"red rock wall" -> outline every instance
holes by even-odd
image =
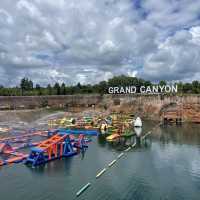
[[[44,96],[36,96],[28,97],[30,96],[20,97],[0,97],[0,109],[22,109],[44,107],[46,104],[50,107],[59,108],[59,107],[68,109],[68,110],[80,112],[88,108],[89,107],[103,111],[131,113],[148,119],[155,120],[162,120],[163,114],[180,112],[184,121],[200,122],[200,95],[174,96],[148,95],[138,95],[134,94],[132,95],[78,95]],[[173,118],[176,117],[176,114],[171,114]]]

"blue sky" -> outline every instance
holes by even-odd
[[[35,82],[45,85],[48,83],[63,82],[69,84],[84,83],[94,83],[111,78],[112,76],[123,74],[131,76],[136,76],[153,81],[158,81],[163,79],[169,81],[190,81],[200,79],[200,1],[188,0],[86,0],[34,0],[30,1],[26,0],[1,0],[0,9],[0,83],[6,85],[14,85],[18,84],[21,78],[25,76],[30,78]]]

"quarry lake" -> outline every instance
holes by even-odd
[[[21,163],[12,165],[3,166],[0,170],[0,181],[1,185],[0,189],[1,199],[8,200],[20,200],[24,199],[29,200],[70,200],[74,199],[89,200],[145,200],[165,200],[172,199],[181,200],[186,199],[195,200],[199,200],[200,182],[200,125],[196,124],[184,124],[181,126],[158,127],[154,130],[152,135],[147,138],[145,143],[141,142],[139,138],[132,138],[117,144],[113,144],[107,143],[104,136],[92,137],[92,141],[84,155],[82,154],[69,158],[65,158],[48,163],[43,167],[31,168],[26,166]],[[129,151],[121,158],[98,179],[95,178],[96,174],[103,168],[108,166],[108,163],[117,157],[125,147],[124,146],[137,140],[137,146]],[[78,197],[76,197],[76,192],[89,181],[92,185],[83,193]],[[145,121],[142,134],[144,134],[155,126],[155,123]]]

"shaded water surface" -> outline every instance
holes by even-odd
[[[188,124],[178,127],[173,126],[167,127],[157,128],[149,138],[145,142],[141,142],[139,138],[134,137],[120,143],[110,144],[106,143],[104,135],[98,138],[93,137],[89,148],[85,154],[81,154],[73,157],[55,161],[49,163],[43,167],[33,169],[27,167],[22,164],[17,164],[0,168],[0,181],[1,185],[0,190],[1,199],[10,200],[19,200],[23,199],[30,200],[68,200],[72,199],[93,200],[135,200],[161,200],[174,199],[178,200],[189,199],[199,200],[200,184],[200,125]],[[120,154],[122,150],[137,140],[137,147],[129,152],[123,157],[98,180],[95,179],[97,172],[108,165],[108,163],[114,159]],[[75,193],[88,182],[92,183],[90,188],[77,198]],[[144,122],[143,134],[154,127],[154,123]]]

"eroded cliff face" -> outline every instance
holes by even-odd
[[[160,121],[164,118],[175,120],[180,117],[183,121],[188,121],[193,122],[200,123],[200,96],[195,95],[185,96],[163,96],[159,95],[137,96],[124,96],[126,95],[120,96],[107,96],[107,102],[110,102],[109,109],[114,112],[119,112],[132,113],[139,116],[152,120],[156,120]]]
[[[130,113],[140,117],[152,120],[161,121],[165,117],[171,119],[181,118],[184,121],[196,122],[200,123],[200,95],[174,96],[152,95],[138,95],[134,94],[132,95],[76,95],[54,96],[27,97],[0,97],[0,109],[21,109],[34,108],[47,107],[60,108],[66,111],[77,112],[81,112],[85,110],[94,110],[103,112],[107,113],[114,112]]]
[[[196,104],[192,104],[188,103],[186,104],[184,104],[183,107],[183,116],[185,120],[193,122],[200,123],[200,104],[194,103]]]

